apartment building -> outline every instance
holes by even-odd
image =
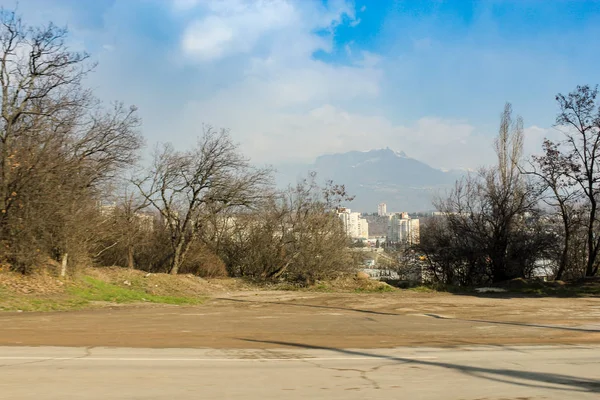
[[[388,243],[410,245],[418,244],[420,239],[419,224],[419,219],[414,219],[409,216],[408,213],[394,213],[389,216],[387,241]]]
[[[337,209],[337,213],[339,217],[342,221],[346,232],[351,238],[356,239],[368,239],[368,223],[366,219],[362,218],[360,212],[352,212],[351,209],[342,207]]]

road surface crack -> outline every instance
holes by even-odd
[[[322,369],[333,371],[342,372],[351,372],[358,373],[360,378],[365,381],[367,385],[374,389],[381,389],[380,385],[376,380],[369,376],[369,374],[373,373],[384,367],[394,364],[382,364],[366,370],[355,368],[349,368],[329,367],[312,361],[308,359],[303,359],[299,361],[301,361]]]

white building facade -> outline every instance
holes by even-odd
[[[418,244],[420,239],[419,223],[419,219],[413,219],[406,213],[395,213],[389,216],[387,242],[396,244],[409,245],[407,246]]]
[[[367,240],[369,237],[368,221],[366,219],[360,218],[359,217],[358,224],[358,234],[357,238]]]
[[[351,212],[351,209],[345,208],[339,208],[337,211],[339,217],[342,221],[346,232],[351,238],[356,239],[368,239],[368,223],[366,219],[361,218],[361,214],[357,212]]]
[[[386,216],[387,214],[387,207],[386,203],[380,203],[378,206],[378,215],[381,216]]]

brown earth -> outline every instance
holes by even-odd
[[[534,298],[512,297],[508,295],[484,297],[405,291],[375,294],[264,291],[238,291],[231,293],[213,293],[211,299],[199,306],[131,305],[83,311],[39,313],[0,313],[0,345],[21,345],[153,347],[268,348],[303,345],[307,346],[349,348],[370,348],[404,346],[502,345],[523,344],[571,344],[600,343],[600,298]]]

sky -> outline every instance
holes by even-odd
[[[493,141],[504,104],[508,101],[525,122],[525,153],[538,153],[544,137],[559,138],[561,134],[553,127],[557,111],[555,95],[573,90],[578,84],[600,84],[600,0],[186,0],[19,0],[18,11],[30,26],[51,22],[69,27],[69,44],[73,50],[88,51],[99,65],[86,82],[104,102],[119,101],[138,106],[149,150],[158,142],[169,142],[183,150],[195,144],[204,126],[229,129],[243,153],[259,164],[305,163],[322,154],[389,147],[441,169],[472,168],[493,162]],[[17,4],[3,1],[4,8],[13,8]]]

